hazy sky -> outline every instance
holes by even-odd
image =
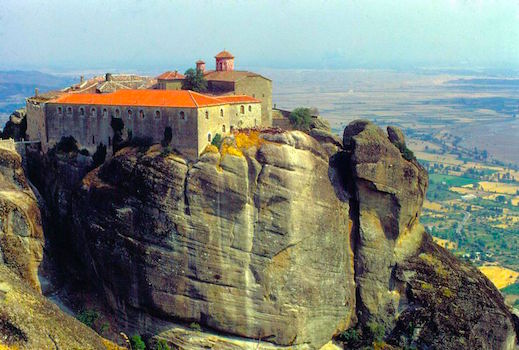
[[[112,69],[160,70],[168,68],[184,70],[199,58],[205,59],[211,68],[214,64],[213,55],[225,47],[235,55],[237,67],[309,68],[392,67],[419,66],[494,67],[503,68],[519,66],[519,1],[403,0],[372,1],[368,0],[344,1],[237,1],[109,0],[0,0],[0,69],[41,69],[45,70]]]

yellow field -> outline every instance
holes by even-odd
[[[488,192],[492,192],[504,194],[516,194],[519,190],[519,186],[511,184],[505,183],[490,182],[486,181],[482,181],[478,183],[480,184],[479,185],[483,190],[484,191]]]
[[[423,206],[424,209],[426,209],[439,212],[444,212],[447,210],[439,203],[435,202],[431,202],[427,200],[425,200]]]
[[[511,201],[512,205],[517,206],[519,206],[519,195],[518,197],[512,198]]]
[[[516,282],[519,277],[519,272],[499,266],[495,265],[487,265],[479,267],[479,270],[499,289],[501,289]]]
[[[450,241],[446,239],[436,238],[438,237],[433,237],[433,241],[442,247],[446,249],[452,250],[453,249],[457,249],[458,246],[457,243]]]
[[[469,194],[474,192],[475,191],[470,188],[462,187],[450,187],[449,190],[453,192],[455,192],[461,194]]]

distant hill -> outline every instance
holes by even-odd
[[[68,76],[60,76],[34,71],[0,71],[0,129],[3,127],[11,112],[24,106],[26,97],[33,95],[36,87],[41,91],[45,91],[64,87],[73,83],[74,79]]]

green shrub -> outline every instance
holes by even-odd
[[[218,133],[216,133],[212,140],[211,144],[215,146],[219,149],[221,145],[222,141],[222,138],[220,134]]]
[[[89,156],[90,154],[88,150],[84,148],[80,150],[79,153],[80,154],[85,156]]]
[[[312,117],[311,116],[311,112],[309,108],[302,107],[298,107],[291,112],[289,116],[289,119],[291,123],[296,129],[300,130],[307,131],[310,129],[310,125]]]
[[[171,350],[171,349],[168,345],[166,341],[162,339],[161,339],[157,342],[155,350],[156,349],[157,350]]]
[[[403,157],[405,159],[409,161],[416,159],[414,153],[407,147],[405,143],[397,143],[394,145],[396,145]]]
[[[73,136],[69,136],[67,137],[62,137],[56,146],[57,150],[60,152],[68,153],[71,152],[78,152],[78,146],[77,142]]]
[[[367,328],[367,332],[371,339],[376,342],[380,342],[383,340],[385,333],[385,329],[383,325],[374,321],[371,321],[366,324]]]
[[[93,157],[94,167],[98,167],[99,165],[103,164],[106,158],[107,150],[106,146],[102,143],[100,143],[97,147],[96,151],[93,155]]]
[[[354,328],[350,328],[350,329],[344,331],[338,336],[339,340],[349,343],[357,342],[361,339],[360,334],[358,330]]]
[[[165,147],[169,145],[171,143],[172,139],[172,128],[168,126],[168,127],[165,128],[164,133],[164,137],[161,143],[162,143],[162,146]]]
[[[77,314],[76,318],[81,322],[91,328],[94,328],[94,324],[99,317],[99,313],[95,310],[91,309],[84,309]]]
[[[196,322],[192,322],[189,326],[192,330],[201,331],[201,326]]]
[[[132,350],[145,350],[146,348],[146,346],[140,335],[136,334],[134,334],[130,339],[131,347],[132,345]]]

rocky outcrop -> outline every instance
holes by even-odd
[[[74,349],[97,350],[106,349],[102,339],[95,332],[72,317],[64,313],[55,305],[46,299],[36,291],[28,286],[20,277],[4,265],[0,264],[0,348],[5,349],[4,344],[10,349],[30,350],[37,349]]]
[[[387,133],[368,121],[355,121],[345,129],[342,141],[325,130],[315,128],[309,132],[269,130],[237,134],[234,139],[225,139],[220,149],[211,146],[197,162],[191,163],[157,145],[144,151],[126,147],[102,166],[82,177],[86,170],[77,159],[51,154],[39,163],[45,171],[37,183],[45,185],[44,195],[53,203],[63,247],[80,260],[81,273],[101,291],[117,316],[121,330],[146,334],[182,349],[213,347],[225,349],[252,349],[259,342],[267,349],[317,349],[349,328],[356,327],[361,335],[366,328],[375,324],[388,344],[399,347],[457,349],[466,344],[485,349],[511,349],[516,340],[511,316],[497,290],[477,271],[460,262],[434,244],[418,221],[427,186],[427,175],[405,144],[405,138],[399,129],[388,128]],[[372,338],[357,341],[369,346]]]
[[[0,139],[7,139],[11,138],[15,140],[18,140],[26,138],[27,123],[26,116],[26,112],[25,107],[24,109],[20,109],[13,112],[9,117],[9,119],[4,126],[2,131],[0,133]]]
[[[245,156],[224,155],[207,153],[192,165],[175,155],[163,156],[159,148],[152,148],[145,153],[138,153],[136,149],[124,149],[109,162],[86,177],[73,209],[78,248],[84,253],[83,257],[114,308],[121,310],[135,309],[170,318],[196,322],[217,331],[254,339],[260,338],[281,345],[295,347],[307,344],[323,344],[350,325],[355,303],[352,256],[349,246],[349,211],[346,193],[333,185],[336,174],[329,166],[325,149],[312,138],[300,131],[285,134],[265,135],[270,140],[249,148]]]
[[[44,242],[41,217],[37,202],[33,192],[27,182],[21,164],[21,157],[12,149],[0,146],[0,264],[5,264],[32,285],[36,290],[40,291],[40,285],[38,277],[38,269],[43,256],[43,246]]]
[[[358,286],[358,297],[357,304],[362,310],[362,316],[365,320],[375,317],[381,322],[390,324],[399,311],[400,293],[394,287],[392,272],[396,265],[417,252],[424,235],[424,230],[418,219],[425,196],[428,180],[426,170],[415,160],[406,161],[393,141],[394,129],[390,127],[387,134],[374,124],[363,120],[353,122],[345,129],[343,139],[344,151],[335,156],[338,161],[342,162],[344,178],[352,195],[352,202],[355,242],[355,260],[356,282]],[[405,144],[402,134],[398,142]]]

